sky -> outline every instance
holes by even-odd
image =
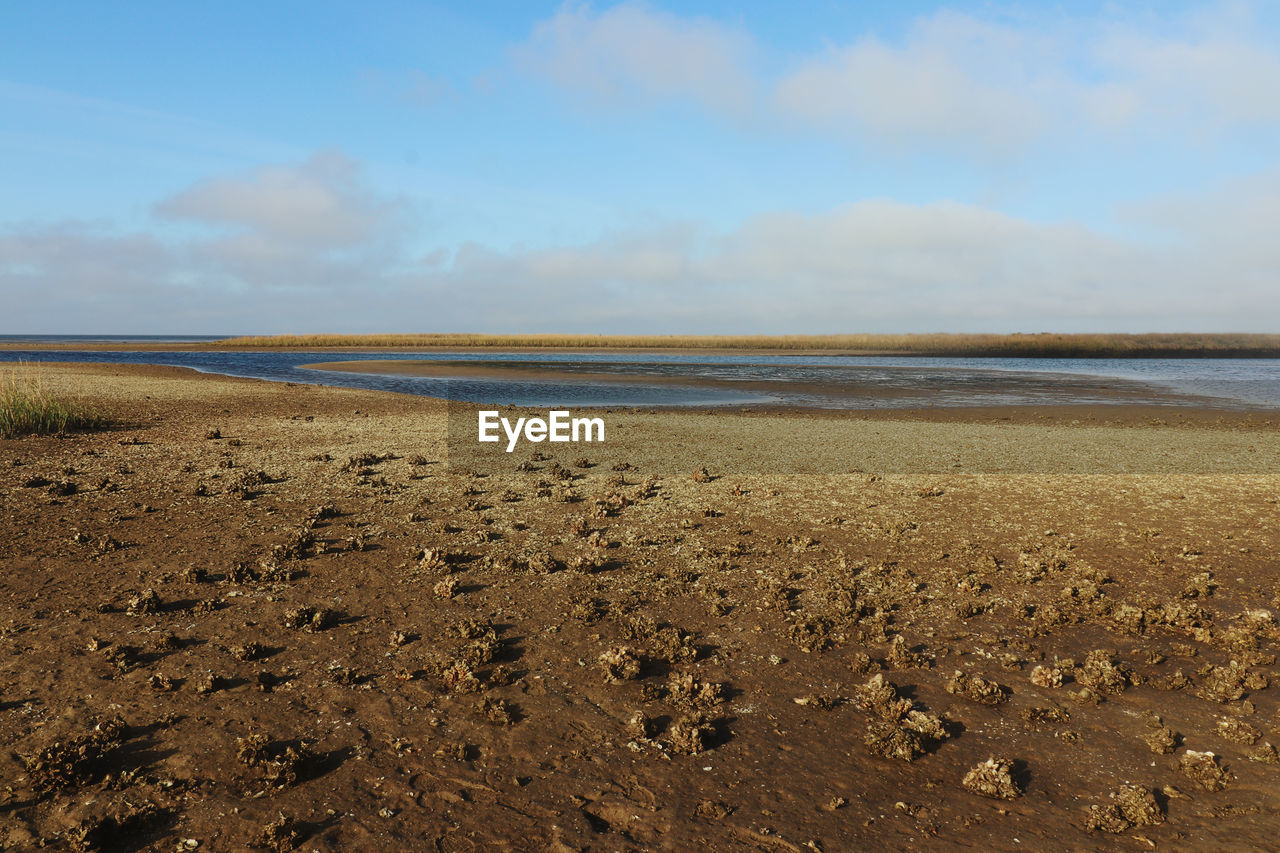
[[[211,334],[416,332],[709,333],[1280,331],[1280,5],[1261,2],[988,2],[634,3],[442,2],[100,3],[51,1],[0,7],[0,334]]]

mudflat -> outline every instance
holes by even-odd
[[[776,409],[799,409],[804,407],[788,400],[820,399],[836,410],[869,410],[886,405],[896,408],[922,406],[942,399],[949,402],[991,399],[992,394],[1013,394],[1017,398],[1060,404],[1081,400],[1095,400],[1121,406],[1180,406],[1199,411],[1231,405],[1226,401],[1186,395],[1138,382],[1095,376],[1021,372],[938,370],[926,377],[913,367],[820,366],[825,378],[777,377],[753,378],[750,373],[732,378],[700,374],[686,366],[659,363],[527,360],[511,361],[451,359],[374,359],[318,362],[300,366],[306,369],[354,373],[571,385],[610,384],[704,388],[753,393],[776,398],[777,403],[764,403]],[[787,370],[813,366],[798,360],[786,365]],[[885,374],[901,374],[897,381],[886,381]],[[715,365],[722,372],[731,366]]]
[[[115,413],[117,427],[97,433],[0,441],[0,766],[0,848],[237,849],[643,850],[656,849],[1266,849],[1280,828],[1276,641],[1280,419],[1260,415],[1118,407],[877,413],[610,411],[605,444],[527,446],[469,467],[452,428],[469,412],[430,398],[209,376],[175,368],[68,364],[30,368],[50,390],[87,397]]]

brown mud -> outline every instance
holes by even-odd
[[[1280,827],[1280,670],[1276,662],[1280,486],[1275,425],[1243,416],[1152,423],[1144,412],[1116,426],[1116,412],[979,421],[668,413],[618,415],[617,439],[600,446],[519,447],[504,470],[478,477],[447,462],[445,404],[424,398],[223,378],[168,368],[69,365],[40,368],[47,388],[79,393],[113,409],[120,424],[93,434],[0,441],[0,848],[82,850],[952,850],[1267,849]],[[804,422],[832,432],[807,456],[834,473],[784,474],[767,455]],[[732,458],[704,441],[708,423],[761,456]],[[1099,447],[1088,473],[1054,459],[1075,441]],[[948,462],[940,473],[901,462],[912,454]],[[1125,473],[1125,459],[1150,452],[1146,473]],[[854,473],[846,457],[852,445],[867,449]]]

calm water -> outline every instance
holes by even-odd
[[[1210,405],[1234,409],[1280,409],[1280,359],[1079,359],[933,358],[755,355],[572,353],[480,353],[193,352],[0,350],[0,361],[73,361],[173,365],[212,373],[279,381],[385,390],[475,402],[537,406],[689,406],[785,404],[827,408],[846,408],[1093,403],[1154,403],[1164,405]],[[476,379],[446,379],[301,369],[300,365],[318,362],[392,359],[464,361],[471,364],[553,362],[567,370],[622,373],[635,381],[607,383]],[[646,382],[654,376],[753,383],[750,389]],[[49,341],[126,340],[144,342],[209,339],[173,336],[148,338],[47,336]]]

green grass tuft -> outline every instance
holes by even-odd
[[[82,403],[51,394],[36,380],[18,378],[12,374],[0,387],[0,437],[11,438],[27,435],[48,434],[105,428],[109,423],[109,418],[104,414]]]

